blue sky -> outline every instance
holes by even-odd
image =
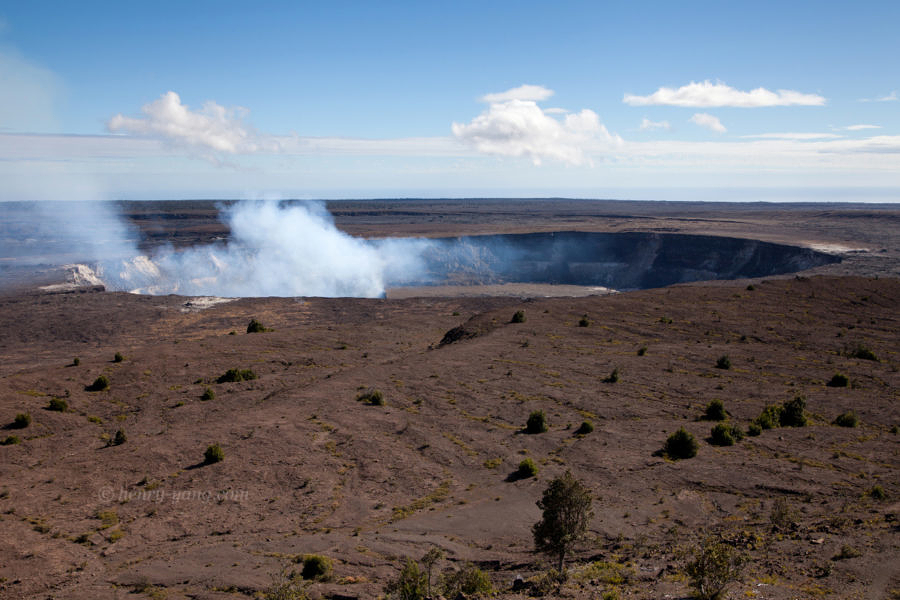
[[[900,45],[896,32],[900,11],[898,2],[326,2],[163,2],[25,2],[0,4],[0,200],[224,197],[559,196],[675,199],[846,200],[900,201]]]

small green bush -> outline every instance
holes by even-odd
[[[696,456],[699,445],[694,436],[682,427],[668,437],[664,446],[664,452],[670,459],[687,459]]]
[[[826,385],[829,387],[848,387],[849,383],[849,379],[847,376],[840,373],[835,373],[831,379]]]
[[[717,600],[724,597],[725,589],[730,583],[739,579],[747,558],[735,549],[713,538],[707,538],[693,553],[692,560],[685,565],[685,571],[695,591],[697,600]]]
[[[738,427],[720,422],[711,429],[710,444],[720,446],[732,446],[743,438],[743,433]]]
[[[53,398],[49,401],[48,408],[49,410],[59,412],[66,412],[68,409],[68,405],[65,399],[59,398]]]
[[[252,333],[265,332],[269,331],[262,323],[255,319],[252,319],[247,327],[247,333]]]
[[[832,424],[842,427],[848,427],[850,428],[857,427],[859,423],[859,420],[856,414],[851,410],[843,413],[836,417]]]
[[[444,598],[456,598],[460,595],[481,597],[490,596],[493,592],[493,587],[490,576],[471,562],[467,562],[458,570],[449,570],[442,575],[441,586]]]
[[[805,414],[805,408],[806,402],[803,396],[797,395],[794,399],[784,402],[779,418],[779,422],[781,426],[788,427],[804,427],[807,423],[807,418]]]
[[[614,368],[610,375],[606,377],[603,381],[605,383],[617,383],[620,379],[620,374],[618,368]]]
[[[522,310],[517,310],[514,314],[511,319],[510,323],[523,323],[526,321],[525,312]]]
[[[732,364],[730,358],[726,355],[721,355],[717,360],[716,364],[716,368],[721,369],[727,370],[731,368]]]
[[[116,352],[114,356],[113,362],[119,363],[124,361],[124,357],[120,352]]]
[[[397,579],[391,581],[386,585],[385,590],[390,598],[397,598],[397,600],[424,600],[427,590],[427,574],[421,570],[417,562],[408,557]]]
[[[118,429],[116,432],[112,441],[112,445],[116,445],[116,446],[124,444],[127,440],[127,436],[123,429]]]
[[[867,491],[867,495],[871,498],[875,500],[882,501],[887,499],[887,494],[884,490],[880,485],[876,485]]]
[[[215,391],[211,388],[207,387],[201,396],[201,401],[209,401],[215,399]]]
[[[301,577],[306,580],[311,580],[323,582],[330,580],[333,574],[333,564],[330,558],[322,555],[312,554],[302,556],[302,565]]]
[[[860,344],[848,351],[847,355],[852,358],[867,360],[878,362],[878,359],[874,352],[862,344]]]
[[[754,422],[763,430],[772,429],[780,425],[782,407],[777,405],[770,405],[765,407],[761,413]]]
[[[648,349],[646,346],[641,346],[637,351],[637,355],[640,356],[644,356],[646,353]]]
[[[535,434],[543,433],[547,431],[548,427],[545,415],[542,410],[535,410],[530,413],[526,423],[526,433]]]
[[[522,478],[528,478],[536,476],[538,472],[538,467],[531,458],[526,458],[519,463],[516,474]]]
[[[580,319],[578,323],[579,327],[587,327],[591,325],[591,321],[585,313]]]
[[[576,432],[576,434],[581,435],[586,435],[594,431],[594,426],[591,421],[586,421],[581,422],[582,423]]]
[[[719,399],[714,399],[710,401],[705,410],[704,416],[704,420],[715,421],[724,421],[727,417],[727,413],[724,407],[723,401]]]
[[[0,445],[15,445],[20,443],[21,441],[19,437],[14,435],[11,435],[0,441]]]
[[[217,444],[213,444],[208,446],[204,454],[204,460],[205,464],[211,464],[219,462],[224,460],[224,452],[222,448]]]
[[[81,361],[79,357],[74,357],[73,360],[72,365],[75,366],[79,366]]]
[[[753,422],[748,425],[747,435],[755,437],[760,435],[762,431],[762,427],[756,422]]]
[[[234,382],[239,382],[247,380],[254,380],[258,378],[256,374],[250,369],[230,369],[217,379],[217,383]]]
[[[15,417],[13,423],[13,427],[18,429],[22,429],[26,428],[30,425],[32,421],[32,416],[28,413],[18,413]]]
[[[110,382],[108,378],[104,375],[100,375],[89,385],[84,388],[88,391],[95,392],[107,390],[110,386]]]
[[[363,402],[371,406],[384,406],[385,402],[383,393],[381,390],[372,388],[360,393],[357,397],[357,401]]]
[[[746,290],[749,291],[753,291],[755,290],[755,286],[753,284],[749,284],[746,286]]]

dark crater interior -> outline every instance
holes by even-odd
[[[509,282],[601,286],[622,290],[651,288],[692,281],[762,277],[800,271],[840,261],[839,257],[806,248],[747,239],[715,236],[639,232],[608,233],[563,231],[555,232],[474,236],[435,239],[435,246],[426,253],[431,283],[472,285]]]

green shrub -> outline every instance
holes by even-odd
[[[213,444],[208,446],[204,454],[204,460],[205,464],[211,464],[219,462],[224,460],[224,452],[222,448],[217,444]]]
[[[297,576],[295,572],[289,571],[285,568],[279,573],[272,576],[272,582],[270,586],[263,591],[262,600],[309,600],[309,595],[306,589],[310,584]]]
[[[519,463],[516,474],[521,478],[528,478],[536,476],[538,472],[538,467],[531,458],[526,458]]]
[[[124,357],[120,352],[116,352],[114,356],[113,362],[119,363],[124,361]]]
[[[591,421],[585,421],[582,422],[582,423],[576,432],[577,435],[586,435],[594,431],[594,426]]]
[[[756,422],[753,422],[748,425],[747,435],[755,437],[760,435],[762,431],[762,427]]]
[[[397,579],[389,582],[385,588],[390,598],[395,598],[398,600],[423,600],[427,592],[427,575],[420,568],[417,562],[408,557]]]
[[[746,559],[733,548],[712,538],[708,538],[700,546],[694,550],[692,558],[685,566],[685,571],[695,591],[697,600],[717,600],[724,597],[725,587],[739,578]]]
[[[720,422],[712,428],[711,432],[710,443],[719,446],[732,446],[743,438],[743,433],[738,427]]]
[[[861,343],[855,347],[848,351],[847,355],[852,358],[874,361],[879,361],[875,353]]]
[[[843,427],[848,427],[850,428],[857,427],[859,423],[859,420],[856,414],[852,411],[847,411],[839,415],[833,422],[833,424]]]
[[[849,383],[849,379],[847,376],[840,373],[835,373],[831,379],[826,385],[829,387],[848,387]]]
[[[68,405],[65,399],[59,398],[53,398],[49,401],[48,408],[49,410],[59,412],[66,412],[68,409]]]
[[[0,445],[15,445],[20,443],[21,441],[19,437],[14,435],[11,435],[0,441]]]
[[[123,429],[118,429],[116,432],[112,441],[112,444],[117,446],[123,444],[127,441],[127,437]]]
[[[78,357],[74,357],[73,360],[72,365],[75,366],[79,366],[80,364],[80,358]]]
[[[265,332],[269,331],[262,323],[255,319],[252,319],[247,327],[247,333]]]
[[[772,429],[780,425],[782,407],[775,405],[769,405],[763,409],[763,410],[754,422],[763,430]]]
[[[514,314],[511,319],[510,323],[523,323],[526,321],[525,312],[522,310],[517,310]]]
[[[779,418],[780,425],[786,427],[801,427],[806,425],[807,421],[805,413],[805,408],[806,402],[803,396],[798,395],[791,400],[785,402],[782,407]]]
[[[755,290],[755,286],[753,284],[749,284],[746,286],[746,290],[749,291],[753,291]]]
[[[716,368],[721,369],[727,370],[731,368],[732,364],[730,358],[726,355],[721,355],[717,360],[716,364]]]
[[[772,508],[770,512],[769,519],[775,531],[785,531],[793,527],[794,522],[797,517],[797,514],[789,502],[784,497],[779,497],[774,500]]]
[[[110,382],[108,378],[104,375],[100,375],[92,383],[84,388],[88,391],[95,392],[107,390],[110,386]]]
[[[324,582],[332,579],[333,569],[333,564],[331,559],[325,556],[314,554],[309,554],[302,557],[302,565],[301,577],[304,579]]]
[[[357,401],[363,402],[371,406],[384,406],[385,402],[383,393],[378,389],[371,388],[357,395]]]
[[[28,413],[18,413],[15,417],[13,423],[13,427],[19,429],[27,428],[32,422],[32,416]]]
[[[848,545],[842,545],[840,552],[832,557],[833,561],[855,558],[861,556],[861,552],[853,547]]]
[[[471,562],[467,562],[458,570],[449,570],[442,575],[441,586],[444,597],[449,598],[455,598],[462,594],[468,596],[489,596],[494,592],[490,576]]]
[[[239,382],[247,380],[254,380],[258,378],[256,374],[250,369],[229,369],[228,371],[217,379],[217,383],[234,382]]]
[[[648,349],[646,346],[641,346],[637,351],[637,355],[640,356],[644,356],[646,353]]]
[[[704,416],[704,420],[715,421],[724,421],[727,417],[727,413],[724,407],[723,401],[719,399],[714,399],[710,401],[705,410]]]
[[[880,485],[876,485],[867,491],[867,495],[871,498],[875,500],[882,501],[887,499],[887,494],[884,490]]]
[[[585,313],[580,319],[578,323],[579,327],[586,327],[590,326],[591,322],[587,315]]]
[[[207,387],[201,396],[201,401],[209,401],[215,399],[215,391],[211,388]]]
[[[530,413],[526,423],[526,433],[535,434],[543,433],[547,431],[548,427],[545,415],[542,410],[535,410]]]
[[[664,452],[670,459],[687,459],[696,456],[699,445],[694,436],[682,427],[668,437],[664,446]]]
[[[617,383],[620,379],[620,374],[618,368],[614,368],[610,375],[606,377],[603,381],[605,383]]]

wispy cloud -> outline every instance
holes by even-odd
[[[248,111],[242,108],[227,108],[208,100],[198,112],[183,104],[177,92],[169,91],[156,100],[143,106],[141,117],[127,117],[121,114],[114,115],[107,124],[109,131],[159,139],[175,146],[197,150],[205,157],[214,159],[221,154],[247,154],[261,152],[275,152],[281,149],[280,142],[269,136],[261,136],[242,121]]]
[[[643,131],[650,130],[670,130],[672,125],[667,121],[654,122],[645,117],[644,117],[639,127],[639,129]]]
[[[717,133],[724,133],[728,130],[723,125],[718,118],[707,113],[696,113],[690,118],[690,122],[702,127],[706,128]]]
[[[768,139],[791,140],[805,140],[828,139],[835,139],[843,137],[835,133],[795,132],[786,132],[784,133],[767,133],[741,136],[741,138],[748,139]]]
[[[553,91],[541,86],[524,85],[499,93],[486,94],[482,100],[491,104],[487,110],[467,124],[453,123],[451,129],[457,139],[476,148],[480,152],[487,154],[530,158],[535,165],[540,165],[543,160],[548,159],[574,165],[591,164],[586,151],[599,145],[614,145],[621,142],[620,138],[609,133],[595,112],[586,108],[576,113],[567,112],[559,118],[550,117],[550,111],[542,109],[536,102],[552,97]]]
[[[865,98],[858,100],[861,102],[889,102],[900,101],[900,96],[898,96],[898,92],[895,90],[886,95],[880,96],[873,98]]]
[[[819,106],[825,104],[826,99],[820,95],[803,93],[792,90],[778,90],[774,92],[761,87],[748,91],[737,90],[721,82],[713,83],[707,80],[702,82],[692,82],[679,88],[660,87],[656,92],[645,96],[625,94],[622,102],[633,106],[664,105],[687,107],[735,107],[748,108],[797,105],[804,106]]]
[[[841,129],[847,131],[855,131],[877,129],[881,129],[881,126],[869,124],[855,124],[857,125],[852,125],[840,128]]]

